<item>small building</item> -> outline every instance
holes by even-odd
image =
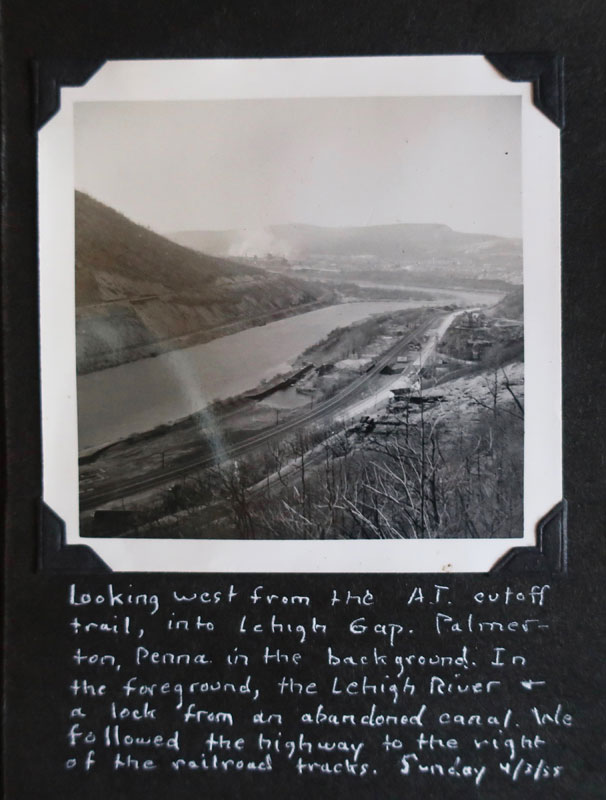
[[[336,366],[332,363],[327,363],[321,365],[317,367],[317,375],[322,376],[333,372]]]
[[[486,327],[488,321],[486,316],[483,312],[477,311],[472,311],[470,312],[465,312],[458,317],[456,321],[457,323],[454,327],[459,329],[464,328],[472,328],[477,329]]]
[[[408,398],[412,394],[413,389],[410,385],[406,387],[395,387],[390,390],[393,396],[394,400],[400,400]]]
[[[431,391],[427,391],[422,394],[414,395],[411,394],[408,399],[411,404],[418,405],[429,405],[440,402],[444,399],[444,395]]]

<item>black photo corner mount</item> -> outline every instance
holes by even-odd
[[[562,56],[546,53],[488,53],[484,56],[494,68],[510,81],[521,82],[531,82],[533,87],[533,104],[561,130],[565,124],[564,87],[564,64]],[[491,574],[513,574],[533,572],[567,573],[567,501],[562,500],[539,521],[536,530],[536,545],[513,548],[499,560],[491,570]]]
[[[518,82],[531,82],[533,86],[533,104],[555,124],[562,130],[565,123],[563,66],[563,58],[554,54],[510,53],[489,53],[484,56],[504,77],[511,81]]]
[[[89,545],[80,544],[70,545],[66,544],[65,522],[44,502],[40,500],[39,515],[39,533],[37,567],[37,571],[49,574],[65,574],[76,573],[95,574],[112,573],[111,569],[96,553]]]
[[[75,87],[85,85],[94,74],[106,63],[105,59],[91,60],[73,60],[56,59],[52,60],[36,60],[32,62],[33,83],[34,89],[33,97],[34,103],[34,123],[37,131],[56,114],[60,107],[60,90],[62,86],[70,86]]]
[[[567,572],[567,505],[566,500],[562,500],[551,509],[537,524],[537,541],[535,546],[521,546],[513,548],[506,553],[493,567],[489,574],[503,574],[518,575],[527,573],[562,574]]]
[[[565,118],[564,107],[563,58],[554,54],[512,53],[489,53],[484,56],[506,79],[513,81],[533,83],[533,101],[536,107],[560,128],[564,128]],[[34,81],[34,108],[35,124],[37,131],[60,109],[60,87],[65,86],[82,86],[106,63],[106,59],[88,60],[69,60],[58,59],[32,62]]]

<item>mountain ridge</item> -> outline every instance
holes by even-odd
[[[521,239],[454,231],[450,226],[440,223],[394,223],[368,226],[330,227],[300,223],[285,223],[257,229],[185,230],[172,232],[166,235],[171,241],[215,255],[250,256],[264,256],[268,253],[300,258],[316,255],[358,256],[363,253],[384,258],[399,258],[406,257],[424,260],[433,257],[463,256],[472,257],[475,250],[496,254],[500,252],[511,257],[521,256]]]

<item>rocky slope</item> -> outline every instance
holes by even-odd
[[[79,373],[85,373],[211,339],[324,304],[334,299],[330,291],[314,283],[268,272],[254,267],[192,251],[132,222],[114,210],[81,193],[76,191],[76,267],[77,357]]]
[[[521,286],[505,295],[502,300],[487,312],[488,316],[495,318],[501,317],[513,320],[523,321],[523,287]]]

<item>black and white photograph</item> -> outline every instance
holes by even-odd
[[[524,352],[521,219],[520,102],[516,97],[416,98],[218,101],[194,103],[81,103],[75,107],[76,180],[75,209],[80,502],[82,534],[261,539],[514,537],[522,535]]]
[[[524,537],[525,457],[525,275],[523,143],[523,99],[520,93],[385,94],[372,95],[220,97],[199,99],[73,100],[73,233],[79,509],[79,535],[87,539],[312,542],[326,541],[513,540]]]

